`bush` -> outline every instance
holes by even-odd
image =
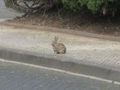
[[[16,1],[17,0],[4,0],[6,6],[8,7],[12,7]]]
[[[119,9],[120,1],[118,0],[62,0],[62,4],[63,3],[65,8],[68,8],[74,11],[81,11],[79,10],[83,7],[85,7],[90,10],[94,13],[103,12],[101,13],[106,14],[110,12],[110,13],[115,14],[115,12],[119,10],[120,8]]]
[[[61,0],[3,0],[5,1],[5,5],[8,7],[11,7],[15,9],[20,10],[27,12],[32,12],[36,11],[47,10],[55,6],[59,5],[60,1]]]
[[[90,10],[91,12],[96,13],[100,13],[104,14],[104,15],[108,13],[112,13],[113,16],[117,11],[119,11],[120,10],[119,5],[120,7],[120,0],[5,0],[6,6],[10,7],[11,6],[15,4],[19,5],[20,6],[21,4],[18,4],[22,2],[23,4],[22,3],[23,6],[21,7],[25,7],[29,9],[35,10],[37,9],[38,11],[42,9],[41,8],[43,9],[44,6],[44,9],[49,8],[50,8],[55,5],[62,4],[64,7],[65,8],[72,10],[76,12],[76,11],[80,11],[82,7],[83,8],[84,7]],[[29,4],[30,2],[30,6]]]

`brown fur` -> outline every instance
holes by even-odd
[[[58,37],[55,37],[53,43],[52,41],[52,46],[55,54],[65,54],[66,52],[66,48],[64,44],[62,43],[58,43]]]

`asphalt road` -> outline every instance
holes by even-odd
[[[109,83],[105,81],[101,81],[84,77],[82,76],[77,76],[60,72],[51,70],[44,69],[42,68],[38,68],[30,66],[23,65],[21,64],[17,64],[2,62],[0,62],[0,90],[120,90],[120,86],[116,84]]]
[[[17,16],[21,16],[23,14],[21,13],[20,13],[12,9],[8,8],[5,7],[4,0],[0,0],[0,21],[3,21],[9,19],[15,18]]]

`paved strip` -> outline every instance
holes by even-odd
[[[119,71],[120,69],[120,42],[114,41],[104,40],[93,38],[85,37],[81,36],[77,37],[73,35],[69,35],[61,33],[56,33],[51,32],[41,31],[32,30],[30,31],[26,29],[15,28],[3,27],[1,25],[0,30],[0,45],[1,47],[5,47],[15,49],[19,51],[20,50],[22,50],[35,53],[37,55],[42,55],[54,58],[60,59],[63,61],[68,62],[72,62],[82,64],[80,63],[87,64],[97,66]],[[54,36],[58,36],[60,40],[60,42],[62,42],[66,45],[67,49],[67,54],[63,55],[54,55],[53,52],[51,44],[53,40]]]
[[[16,64],[5,62],[1,62],[0,60],[0,89],[3,90],[120,90],[120,85],[114,84],[115,83],[110,83],[103,81],[96,80],[88,78],[82,76],[78,76],[69,74],[56,71],[44,69],[42,68],[36,68],[32,66],[28,66],[20,64]]]

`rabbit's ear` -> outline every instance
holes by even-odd
[[[54,38],[54,41],[58,41],[58,37],[56,35]]]

